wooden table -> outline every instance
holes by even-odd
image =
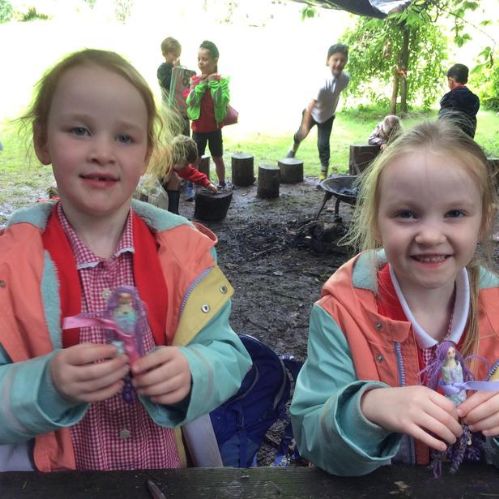
[[[232,468],[171,470],[126,472],[71,472],[46,474],[18,472],[0,473],[0,498],[5,499],[29,498],[34,499],[109,499],[138,498],[151,499],[145,484],[147,479],[152,479],[158,484],[167,498],[185,499],[198,498],[212,499],[219,498],[253,498],[257,499],[274,498],[331,498],[335,499],[378,498],[421,498],[428,499],[463,498],[470,499],[499,498],[499,470],[490,466],[464,466],[454,476],[446,473],[439,479],[435,479],[426,467],[392,466],[384,467],[369,475],[361,477],[334,477],[314,468],[264,468],[238,469]]]

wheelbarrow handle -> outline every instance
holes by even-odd
[[[315,217],[315,219],[316,221],[319,217],[324,207],[328,200],[330,200],[333,195],[333,193],[328,191],[325,191],[321,207],[320,208]]]

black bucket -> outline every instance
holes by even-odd
[[[232,190],[230,189],[220,191],[216,193],[213,193],[208,190],[203,188],[198,191],[195,198],[195,205],[194,218],[204,221],[221,221],[226,217],[232,198]]]

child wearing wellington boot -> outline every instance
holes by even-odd
[[[219,189],[211,182],[205,174],[196,169],[195,165],[199,162],[197,146],[193,139],[184,135],[177,135],[172,142],[172,151],[171,166],[168,172],[164,176],[160,171],[159,175],[163,187],[166,191],[168,196],[168,211],[179,214],[180,184],[181,178],[206,188],[215,194]]]

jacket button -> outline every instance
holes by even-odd
[[[382,354],[377,354],[376,356],[376,360],[379,364],[380,363],[384,361],[384,358]]]
[[[375,329],[378,330],[378,331],[383,329],[383,326],[381,322],[377,321],[375,324]]]
[[[224,285],[220,287],[219,290],[222,294],[226,294],[228,291],[228,290],[227,286]]]
[[[120,439],[121,439],[125,440],[129,438],[131,434],[129,430],[127,429],[122,429],[119,434]]]
[[[210,310],[210,306],[207,304],[203,304],[201,307],[201,311],[204,313],[208,313]]]
[[[0,280],[0,288],[5,288],[6,286],[6,282],[4,280]]]

